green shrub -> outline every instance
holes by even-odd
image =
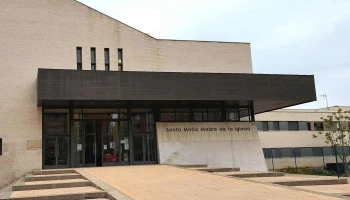
[[[297,172],[295,168],[287,168],[282,170],[281,171],[285,173],[298,174],[312,175],[329,176],[337,176],[336,172],[332,171],[329,171],[325,169],[321,168],[298,168]]]

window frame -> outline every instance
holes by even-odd
[[[288,123],[288,131],[299,131],[299,125],[298,121],[290,121],[286,122]],[[290,124],[294,123],[296,124],[296,128],[292,129],[290,125]]]
[[[90,49],[91,63],[91,69],[92,71],[96,71],[97,70],[97,66],[96,62],[97,64],[96,57],[96,49],[95,47],[91,47]]]
[[[118,61],[117,59],[118,65],[118,71],[123,71],[123,63],[124,65],[123,56],[123,50],[122,48],[118,48],[117,51]]]
[[[314,131],[324,131],[325,129],[324,130],[324,126],[323,122],[316,122],[312,123],[314,124]],[[323,125],[322,126],[322,128],[317,126],[317,124]]]
[[[298,121],[298,130],[303,131],[309,131],[308,122],[306,121]]]
[[[110,71],[110,53],[109,48],[105,48],[104,51],[105,66],[105,71]]]
[[[269,121],[262,121],[262,125],[263,131],[269,131],[268,122]],[[266,129],[265,127],[266,124]]]
[[[77,70],[81,71],[82,69],[82,47],[77,47],[76,50],[76,54],[77,66]]]

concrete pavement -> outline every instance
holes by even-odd
[[[255,200],[267,199],[274,200],[290,200],[294,199],[298,200],[303,199],[303,200],[314,199],[322,200],[327,199],[338,199],[340,198],[321,195],[308,192],[265,184],[246,181],[240,179],[224,177],[196,171],[169,166],[161,165],[146,166],[124,166],[96,168],[89,168],[79,169],[96,178],[131,198],[137,200],[173,200],[177,199],[206,200],[244,199]]]

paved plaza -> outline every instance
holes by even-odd
[[[93,168],[85,168],[80,170],[85,172],[91,176],[110,186],[131,198],[137,200],[179,200],[177,199],[206,200],[244,199],[257,200],[265,199],[288,200],[295,199],[299,200],[316,199],[320,200],[325,199],[339,199],[339,198],[322,195],[290,188],[276,186],[262,183],[258,183],[235,178],[230,178],[197,171],[189,169],[184,169],[171,166],[156,165],[150,166],[128,166]]]

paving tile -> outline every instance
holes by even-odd
[[[63,176],[78,175],[77,173],[67,173],[65,174],[52,174],[38,175],[32,175],[29,177],[54,177],[52,176],[56,177],[59,176],[59,177]]]
[[[63,180],[55,180],[41,181],[25,182],[24,181],[24,185],[37,185],[48,184],[52,184],[69,183],[86,182],[90,182],[84,179],[65,179]]]
[[[297,176],[283,176],[279,177],[264,177],[248,178],[246,179],[253,180],[264,182],[286,182],[299,181],[303,181],[310,180],[308,181],[319,180],[338,180],[338,178],[336,177],[327,177],[323,176],[313,177],[314,176],[310,177],[306,176],[307,177]]]
[[[341,184],[339,185],[325,185],[307,186],[294,186],[297,188],[303,189],[320,192],[325,192],[333,194],[350,194],[350,184]]]
[[[299,190],[252,182],[234,178],[229,178],[208,173],[199,172],[194,170],[180,168],[163,165],[149,165],[145,166],[126,166],[95,168],[89,168],[81,169],[110,186],[136,200],[152,199],[165,199],[169,200],[176,199],[207,200],[246,199],[254,200],[267,199],[274,200],[309,199],[317,199],[321,200],[330,199],[339,199],[334,197],[311,193]]]
[[[54,195],[59,195],[76,194],[85,193],[102,192],[102,191],[96,188],[89,186],[87,187],[83,187],[65,188],[53,189],[37,190],[17,191],[12,192],[11,196],[9,197],[14,198],[33,197],[49,196]]]

